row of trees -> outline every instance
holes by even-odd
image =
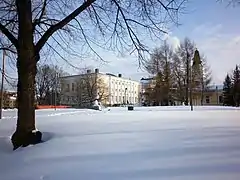
[[[59,105],[61,97],[60,98],[61,92],[60,81],[60,77],[67,75],[69,75],[67,73],[63,71],[60,67],[52,65],[45,64],[43,65],[38,65],[38,70],[36,76],[36,96],[37,104],[40,105],[55,105],[53,104]]]
[[[227,106],[235,106],[239,107],[240,105],[240,66],[238,65],[237,64],[234,70],[231,74],[227,74],[227,75],[223,84],[223,104]]]
[[[155,49],[151,55],[150,59],[146,62],[145,66],[148,73],[152,75],[155,79],[155,86],[148,89],[146,93],[149,102],[153,101],[157,104],[167,105],[171,102],[176,101],[188,104],[190,99],[189,96],[190,92],[190,88],[194,90],[198,90],[201,94],[201,102],[203,102],[203,92],[211,81],[211,73],[210,68],[207,64],[206,58],[203,54],[199,54],[199,51],[196,51],[196,44],[188,38],[185,38],[177,49],[174,49],[165,41],[161,47]],[[194,55],[198,56],[196,61],[194,61]]]

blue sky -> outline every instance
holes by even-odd
[[[223,3],[217,3],[216,0],[190,0],[186,7],[185,13],[181,14],[179,21],[182,25],[178,26],[170,26],[169,31],[168,40],[172,45],[177,46],[182,39],[187,36],[196,42],[198,48],[207,58],[208,64],[211,66],[213,78],[213,84],[222,84],[222,83],[227,72],[229,72],[234,68],[236,64],[240,64],[240,23],[239,19],[240,15],[240,6],[236,7],[226,7],[227,2]],[[105,63],[88,59],[87,60],[79,61],[74,60],[70,62],[77,66],[84,67],[89,66],[93,68],[99,68],[101,72],[109,72],[117,74],[120,73],[124,76],[135,80],[139,80],[143,77],[149,76],[138,67],[138,62],[136,57],[127,55],[123,57],[107,52],[101,52],[103,58],[109,62]],[[69,67],[63,62],[58,62],[58,65],[63,66],[70,74],[76,74],[80,71]],[[160,46],[161,40],[149,43],[149,45],[153,47]]]
[[[213,78],[212,84],[222,84],[226,74],[234,68],[236,64],[240,64],[240,25],[239,21],[240,13],[240,6],[238,7],[227,6],[227,2],[220,3],[215,0],[190,0],[186,7],[185,13],[181,14],[179,21],[181,25],[177,27],[172,25],[169,30],[168,40],[172,45],[177,46],[182,39],[187,36],[196,42],[198,48],[207,58],[208,63],[211,67]],[[124,77],[131,78],[138,81],[141,77],[148,76],[148,74],[140,69],[139,69],[136,57],[127,56],[123,57],[118,57],[117,55],[108,53],[103,53],[103,58],[109,62],[105,63],[93,61],[81,62],[82,65],[100,68],[101,72],[122,73]],[[159,46],[162,42],[160,41],[151,42],[150,46]],[[77,73],[77,70],[72,69],[72,73]]]

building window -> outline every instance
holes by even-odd
[[[74,88],[75,84],[73,82],[72,84],[72,91],[76,90],[75,89],[75,86]]]
[[[219,103],[223,103],[223,97],[221,96],[219,96]]]
[[[208,96],[206,96],[206,103],[209,104],[210,102],[210,97]]]
[[[68,84],[67,83],[66,92],[69,92],[70,90],[70,85]]]
[[[116,103],[118,101],[118,97],[116,95]]]

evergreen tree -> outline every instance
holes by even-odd
[[[239,106],[240,104],[240,71],[239,66],[236,65],[236,67],[234,71],[233,72],[233,89],[232,87],[233,95],[234,105],[237,106]]]
[[[223,84],[223,105],[229,106],[233,106],[234,104],[232,90],[232,84],[231,79],[228,73]]]

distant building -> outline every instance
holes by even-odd
[[[95,69],[95,71],[88,70],[85,74],[69,76],[61,77],[61,104],[68,105],[77,106],[81,106],[85,107],[90,105],[96,100],[103,104],[108,105],[131,104],[135,104],[139,103],[140,86],[139,82],[135,81],[125,78],[123,78],[121,74],[116,75],[108,73],[104,74],[99,72],[99,69]]]
[[[201,98],[202,100],[202,105],[223,105],[223,86],[221,85],[209,85],[201,94],[201,91],[193,91],[193,105],[201,105]]]
[[[201,88],[193,89],[192,92],[193,101],[193,105],[223,105],[223,86],[221,85],[209,85],[202,93]],[[156,80],[152,77],[148,78],[142,78],[140,82],[141,84],[141,101],[142,105],[153,105],[153,99],[155,99],[151,97],[151,95],[156,84]],[[182,102],[178,100],[175,98],[174,91],[178,88],[176,87],[171,88],[172,93],[173,91],[172,95],[174,102],[175,105],[182,105]],[[190,98],[189,96],[189,100],[190,102]]]
[[[3,108],[7,109],[8,108],[15,108],[16,106],[17,92],[11,91],[4,91],[3,94]],[[1,102],[1,98],[0,100]]]

